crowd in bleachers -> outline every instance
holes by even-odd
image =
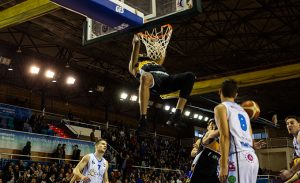
[[[71,179],[73,175],[72,171],[73,168],[71,164],[59,163],[61,164],[59,164],[55,162],[51,163],[25,161],[26,163],[25,164],[22,160],[17,161],[7,161],[2,171],[2,179],[1,177],[2,182],[13,183],[66,183],[70,182]]]
[[[40,114],[33,114],[29,119],[23,120],[14,119],[6,118],[0,118],[0,128],[22,131],[26,132],[43,134],[48,135],[55,135],[54,131],[50,129],[44,115]]]
[[[117,157],[111,156],[110,162],[115,162],[112,159],[116,158],[118,168],[121,172],[124,181],[128,180],[134,182],[138,179],[149,180],[157,180],[157,182],[172,182],[172,179],[178,182],[184,181],[186,179],[186,175],[190,168],[191,161],[190,154],[190,150],[183,148],[180,144],[178,139],[151,135],[144,137],[137,137],[134,132],[125,127],[118,129],[101,130],[103,138],[107,139],[108,143],[120,153],[115,156]],[[141,168],[137,168],[134,166],[162,168],[153,172],[153,169],[147,170]]]
[[[112,148],[108,149],[105,155],[112,167],[109,172],[111,182],[174,182],[178,183],[183,182],[186,178],[185,174],[189,169],[190,159],[189,154],[189,150],[182,148],[178,139],[151,135],[144,137],[137,137],[134,132],[125,127],[103,129],[101,128],[102,138],[106,139]],[[2,181],[7,182],[68,182],[71,176],[75,164],[65,164],[60,161],[53,163],[37,162],[33,162],[29,159],[31,158],[19,157],[29,163],[29,167],[21,165],[15,161],[7,162],[2,171]],[[31,118],[14,127],[8,129],[20,130],[28,132],[45,134],[50,135],[47,122],[42,115],[32,115]],[[63,145],[62,145],[55,150],[54,151],[54,157],[59,158],[64,158],[63,151]],[[30,149],[31,145],[29,142],[24,147],[22,151],[24,155],[30,155]],[[162,168],[155,170],[152,168]],[[0,126],[4,127],[8,128],[8,126]]]

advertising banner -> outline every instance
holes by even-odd
[[[25,145],[26,145],[27,141],[31,141],[31,150],[32,152],[36,152],[53,153],[56,149],[58,144],[66,144],[66,155],[72,155],[73,147],[74,145],[78,145],[78,147],[81,151],[81,155],[85,155],[85,154],[94,152],[94,143],[92,142],[73,139],[69,139],[52,136],[36,134],[4,129],[0,129],[0,149],[11,149],[22,150]]]

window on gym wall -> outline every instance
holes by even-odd
[[[253,139],[256,139],[254,140],[259,139],[267,139],[268,138],[268,134],[265,132],[260,132],[256,133],[253,133],[252,137],[253,135]]]

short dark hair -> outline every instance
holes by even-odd
[[[208,122],[207,125],[211,124],[212,122],[215,126],[216,125],[215,121],[212,117]]]
[[[104,139],[101,138],[97,140],[95,144],[96,147],[101,141],[103,141],[108,142]]]
[[[225,80],[222,84],[221,87],[221,91],[224,97],[226,97],[235,98],[237,93],[238,93],[238,88],[237,83],[236,81],[232,79],[227,79],[229,80]]]
[[[300,122],[300,117],[295,116],[293,115],[289,115],[291,116],[287,116],[285,119],[285,121],[286,123],[288,119],[295,119],[299,124]]]

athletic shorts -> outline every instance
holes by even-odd
[[[259,165],[258,159],[255,153],[256,152],[247,151],[243,151],[241,152],[235,153],[230,155],[228,161],[228,176],[227,183],[256,183],[258,173]]]

